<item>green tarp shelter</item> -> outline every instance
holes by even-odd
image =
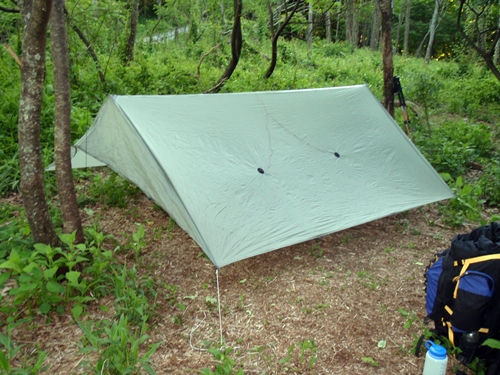
[[[197,243],[217,267],[308,240],[433,202],[454,197],[449,188],[392,119],[365,85],[360,86],[284,91],[202,95],[156,96],[112,96],[107,99],[89,130],[75,145],[82,153],[79,166],[85,166],[86,154],[134,183],[166,211]]]

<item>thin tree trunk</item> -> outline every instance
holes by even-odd
[[[494,51],[496,44],[500,42],[500,29],[495,30],[493,36],[493,40],[491,46],[488,50],[481,48],[476,44],[474,42],[465,31],[462,26],[461,19],[464,13],[464,7],[466,0],[460,0],[460,2],[457,14],[457,27],[460,33],[469,45],[471,47],[481,56],[490,70],[494,75],[496,79],[500,81],[500,71],[493,61],[493,57]]]
[[[500,53],[500,40],[498,40],[495,45],[494,56],[493,61],[495,66],[498,65],[499,61]],[[498,24],[498,28],[500,31],[500,17],[499,15]]]
[[[430,60],[432,54],[432,50],[434,42],[436,29],[437,29],[438,19],[439,10],[441,3],[442,0],[435,0],[435,6],[433,14],[429,28],[429,39],[424,60],[426,64],[428,64]]]
[[[372,30],[370,40],[370,49],[373,51],[377,51],[379,47],[380,34],[381,18],[380,6],[377,0],[374,0],[373,3],[374,10],[372,20]]]
[[[231,45],[232,57],[226,69],[222,75],[219,79],[214,87],[206,91],[206,93],[211,92],[218,93],[225,81],[229,79],[236,68],[241,54],[242,46],[241,14],[242,12],[242,0],[234,0],[233,7],[234,5],[234,21],[233,28],[231,36]]]
[[[272,39],[272,56],[270,65],[263,78],[269,78],[272,74],[276,66],[277,60],[277,45],[278,39],[282,32],[298,9],[300,1],[296,1],[293,9],[288,13],[286,18],[280,26],[278,30],[274,33],[274,22],[273,11],[269,0],[267,0],[268,8],[270,15],[270,28]]]
[[[335,37],[335,41],[336,43],[339,42],[339,36],[340,22],[341,12],[339,11],[337,11],[336,29]],[[342,0],[339,0],[340,3],[342,3]]]
[[[71,102],[67,38],[67,34],[65,25],[64,0],[54,0],[53,4],[50,25],[52,57],[54,67],[55,109],[54,141],[55,147],[56,178],[63,221],[63,233],[69,233],[76,231],[76,242],[81,243],[85,242],[77,201],[71,167]]]
[[[331,12],[329,11],[327,11],[325,15],[325,21],[326,39],[328,43],[331,43],[332,41],[331,28]]]
[[[391,0],[378,0],[380,5],[382,16],[382,37],[383,45],[382,49],[383,57],[383,73],[384,87],[383,91],[384,95],[384,106],[390,115],[394,118],[394,103],[393,80],[393,72],[394,70],[393,65],[392,42],[392,7]]]
[[[130,0],[130,13],[129,28],[129,32],[127,40],[125,45],[124,56],[124,62],[130,62],[134,61],[134,49],[136,36],[137,32],[138,16],[138,6],[139,0]]]
[[[403,11],[404,3],[401,3],[400,12],[399,11],[398,22],[396,31],[396,35],[393,50],[393,54],[397,54],[398,52],[399,39],[400,35],[400,30],[402,25],[403,19]]]
[[[90,42],[86,37],[85,35],[78,26],[71,22],[71,26],[85,45],[95,64],[98,71],[99,76],[102,83],[105,83],[105,76],[100,65],[98,57],[93,48]],[[65,6],[64,11],[66,15],[69,15],[68,11]]]
[[[357,46],[356,17],[356,0],[346,0],[346,41],[356,46]]]
[[[23,66],[21,70],[21,89],[19,110],[18,133],[20,168],[21,178],[20,187],[26,214],[35,242],[57,245],[59,241],[52,222],[45,194],[43,176],[40,139],[40,127],[45,66],[46,35],[52,4],[52,0],[40,0],[34,1],[26,0],[20,2],[20,8],[25,27],[23,38],[23,47],[22,58]]]
[[[406,4],[405,25],[404,42],[403,49],[403,53],[404,55],[408,55],[409,50],[408,52],[410,25],[411,4],[411,0],[406,0]]]
[[[313,22],[313,11],[312,4],[313,3],[309,2],[308,7],[308,16],[307,41],[309,50],[310,50],[312,46]]]

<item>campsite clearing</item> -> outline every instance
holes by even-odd
[[[410,353],[414,339],[425,330],[422,321],[425,313],[423,274],[431,255],[447,246],[453,235],[466,232],[471,228],[464,228],[457,232],[440,225],[435,204],[381,219],[314,240],[240,261],[221,268],[219,276],[222,308],[222,320],[225,345],[234,349],[229,356],[248,374],[419,374],[424,360]],[[153,278],[158,295],[156,313],[152,318],[149,343],[164,342],[150,359],[157,374],[199,374],[204,367],[214,369],[215,363],[213,355],[196,348],[205,348],[203,341],[211,341],[215,347],[219,339],[219,324],[214,266],[189,236],[177,226],[168,232],[169,218],[162,210],[154,209],[154,203],[141,195],[125,209],[111,208],[96,204],[81,212],[88,226],[96,222],[104,233],[113,235],[121,245],[127,244],[140,223],[144,224],[146,245],[142,250],[137,267],[141,275]],[[91,354],[85,355],[80,352],[82,333],[72,319],[69,309],[63,314],[51,313],[49,319],[42,315],[12,331],[12,340],[31,350],[37,345],[48,353],[45,363],[51,366],[46,374],[88,374],[81,366],[86,361],[96,360]],[[114,318],[113,300],[111,296],[92,303],[81,319],[101,320]],[[129,266],[134,265],[134,253],[119,251],[116,255]],[[5,202],[20,204],[18,196],[12,196]]]

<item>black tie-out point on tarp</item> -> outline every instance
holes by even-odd
[[[264,174],[264,170],[262,168],[258,168],[257,170],[260,174]]]

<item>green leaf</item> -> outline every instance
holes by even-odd
[[[71,309],[72,315],[76,321],[77,320],[78,320],[81,315],[83,311],[83,309],[82,305],[76,305]]]
[[[79,280],[81,273],[77,271],[70,271],[66,273],[66,277],[70,284],[77,285],[79,285]]]
[[[43,302],[39,307],[39,311],[43,314],[48,314],[51,308],[51,305],[49,303],[45,302]]]
[[[8,373],[10,373],[10,364],[2,350],[0,350],[0,369],[2,369],[6,371]]]
[[[5,272],[0,274],[0,287],[3,287],[4,283],[9,279],[11,275],[10,272]]]
[[[9,259],[10,260],[5,261],[4,263],[0,264],[0,268],[6,269],[10,269],[20,274],[22,271],[23,270],[19,267],[19,263],[17,262],[15,262]]]
[[[409,312],[401,308],[398,308],[397,311],[404,317],[405,317],[409,316]]]
[[[362,357],[362,361],[369,364],[370,365],[374,367],[378,367],[379,365],[380,364],[371,357]]]
[[[482,345],[482,346],[486,346],[490,347],[494,349],[500,349],[500,342],[499,340],[491,339],[493,338],[489,338],[483,342]]]
[[[380,340],[377,345],[378,348],[385,348],[387,344],[386,340]]]
[[[147,374],[152,375],[156,375],[155,371],[152,368],[149,364],[144,363],[143,365],[142,363],[142,367],[146,372]]]
[[[50,280],[53,279],[58,269],[58,267],[56,266],[51,268],[44,270],[43,273],[44,277],[46,280]]]
[[[52,281],[48,281],[46,285],[46,287],[49,292],[56,293],[64,293],[66,290],[66,288],[56,282]]]

